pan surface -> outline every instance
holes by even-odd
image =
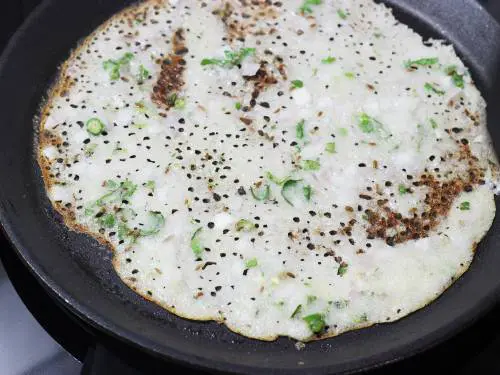
[[[497,271],[500,255],[496,245],[500,240],[500,218],[496,218],[491,229],[480,245],[470,270],[441,297],[429,306],[397,322],[352,332],[328,340],[307,344],[304,350],[296,351],[293,341],[283,338],[270,343],[251,340],[232,333],[216,323],[202,323],[183,320],[144,300],[122,284],[111,265],[111,253],[88,236],[68,231],[53,211],[46,196],[34,153],[35,138],[33,120],[44,94],[57,72],[57,68],[77,42],[114,13],[132,2],[128,0],[48,0],[34,12],[11,42],[0,62],[0,220],[17,253],[46,289],[72,312],[94,327],[156,356],[202,368],[243,373],[341,373],[370,368],[415,354],[444,340],[472,322],[496,302],[500,292],[500,279]],[[471,70],[474,78],[487,100],[499,91],[495,79],[500,60],[500,26],[473,0],[391,0],[385,2],[396,7],[396,16],[424,35],[443,38],[453,43]],[[496,124],[500,118],[497,107],[489,106],[489,126],[496,145],[500,140]]]

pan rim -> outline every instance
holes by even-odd
[[[318,367],[307,367],[301,370],[282,369],[265,367],[256,367],[219,361],[201,357],[195,358],[165,343],[161,346],[134,331],[121,326],[111,319],[96,313],[94,309],[57,283],[50,274],[39,267],[29,251],[22,251],[22,242],[14,229],[3,204],[0,204],[0,226],[16,254],[44,288],[48,294],[69,311],[87,324],[101,332],[122,342],[137,348],[156,357],[165,358],[171,361],[197,368],[208,368],[219,371],[228,371],[228,366],[231,365],[231,372],[246,373],[265,370],[272,372],[286,371],[290,374],[297,371],[326,372],[330,369],[322,364]],[[460,330],[471,325],[493,307],[497,298],[485,299],[481,303],[462,312],[459,318],[442,327],[431,335],[421,340],[417,345],[413,343],[413,349],[408,348],[410,344],[393,351],[367,359],[357,368],[353,368],[343,373],[352,373],[367,369],[373,369],[414,356],[443,342],[454,335]],[[9,57],[37,19],[41,19],[54,0],[46,0],[34,10],[12,37],[0,58],[0,77],[9,61]],[[0,186],[0,202],[4,203],[4,192]],[[497,297],[500,291],[500,285],[495,290]]]

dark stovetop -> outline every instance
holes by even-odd
[[[81,373],[85,375],[110,374],[116,373],[122,375],[151,373],[151,368],[157,364],[139,355],[129,348],[125,348],[117,343],[106,341],[106,345],[116,355],[112,356],[99,345],[94,344],[103,341],[82,327],[83,324],[67,313],[50,298],[17,258],[4,237],[0,233],[0,257],[5,267],[0,263],[0,375],[75,375]],[[371,375],[394,374],[441,371],[445,373],[464,374],[500,374],[500,318],[500,305],[472,326],[454,338],[421,355],[392,366],[371,373]],[[12,33],[31,10],[41,0],[2,0],[2,10],[0,14],[0,51]],[[175,366],[162,364],[163,373],[180,370]],[[129,367],[140,368],[140,370],[123,370],[124,363]],[[87,366],[82,365],[87,356]],[[95,364],[91,369],[89,363]],[[500,1],[495,2],[500,6]]]

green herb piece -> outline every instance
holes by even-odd
[[[469,210],[470,210],[470,202],[466,201],[465,201],[460,204],[460,210],[464,211]]]
[[[185,108],[185,103],[186,105],[185,99],[179,97],[177,93],[172,93],[167,99],[167,104],[171,107],[173,107],[180,110]]]
[[[95,202],[95,205],[101,207],[106,205],[110,203],[120,202],[121,203],[127,202],[127,199],[131,197],[135,192],[138,186],[127,180],[119,183],[119,184],[111,180],[105,181],[105,185],[109,191],[109,192],[100,198]]]
[[[400,195],[406,195],[404,194],[408,193],[408,189],[402,184],[399,184],[398,189]]]
[[[325,147],[325,151],[331,154],[337,153],[336,152],[336,146],[335,142],[328,142]]]
[[[269,185],[265,185],[262,187],[258,188],[254,186],[251,186],[250,189],[253,198],[259,201],[264,201],[269,199],[270,195],[270,187]]]
[[[184,109],[186,105],[186,102],[184,98],[176,98],[174,105],[174,108],[180,110]]]
[[[201,243],[199,239],[199,234],[201,233],[202,229],[200,226],[194,233],[191,238],[191,243],[190,243],[192,251],[197,258],[200,258],[203,252],[203,247],[202,249]]]
[[[299,139],[303,139],[304,137],[304,132],[305,120],[301,120],[296,126],[296,137]]]
[[[320,162],[317,160],[304,160],[302,166],[304,170],[311,171],[318,171],[320,168]]]
[[[359,117],[359,119],[358,124],[361,130],[365,133],[371,133],[375,131],[375,123],[373,118],[369,116],[365,113],[362,113]]]
[[[113,214],[107,213],[109,214],[104,214],[104,215],[98,218],[98,223],[102,226],[106,228],[113,228],[115,224],[116,220],[115,216]]]
[[[361,315],[355,319],[354,318],[354,323],[358,324],[367,322],[368,320],[367,314],[365,313],[364,313]]]
[[[434,93],[441,96],[445,94],[445,91],[439,89],[437,85],[429,83],[425,83],[424,88],[427,92]]]
[[[222,67],[231,67],[235,66],[240,65],[245,58],[251,55],[255,54],[255,48],[242,48],[238,51],[235,52],[226,50],[224,53],[225,55],[225,59],[210,58],[206,58],[201,61],[201,65],[204,66],[210,65],[214,65]]]
[[[312,187],[310,185],[306,185],[308,186],[303,187],[303,192],[304,196],[307,201],[310,201],[312,194]]]
[[[150,74],[150,72],[141,64],[139,67],[139,71],[137,77],[137,79],[138,83],[142,84],[145,80],[149,78]]]
[[[243,231],[247,232],[251,231],[255,229],[255,224],[245,219],[241,219],[235,224],[235,228],[237,232]]]
[[[348,130],[345,128],[339,128],[339,134],[342,136],[347,136],[348,134]]]
[[[312,314],[305,317],[303,319],[308,325],[310,330],[314,333],[321,333],[325,327],[326,323],[325,325],[324,317],[322,314],[316,313],[317,314]]]
[[[134,57],[133,53],[127,52],[118,60],[112,60],[110,59],[103,62],[103,67],[109,74],[111,80],[118,80],[120,77],[120,71],[123,65],[128,65],[130,62]]]
[[[439,60],[438,58],[420,58],[422,59],[412,60],[408,60],[404,62],[404,64],[405,68],[409,69],[414,67],[423,66],[431,66],[437,64],[438,64]]]
[[[136,233],[128,227],[125,223],[121,222],[118,225],[118,236],[119,240],[123,240],[128,239],[133,243],[136,241],[137,237]]]
[[[91,143],[86,145],[85,146],[83,151],[86,157],[90,157],[94,154],[96,149],[98,145],[95,143]]]
[[[336,62],[336,58],[331,56],[329,56],[325,58],[320,61],[324,64],[331,64],[335,62]]]
[[[337,271],[337,275],[342,277],[347,271],[348,269],[348,264],[344,263],[341,263]]]
[[[434,119],[430,119],[430,121],[432,129],[436,129],[438,128],[438,124],[437,123]]]
[[[307,304],[311,304],[317,300],[317,296],[309,295],[307,297]]]
[[[156,186],[155,181],[150,180],[144,184],[145,187],[149,189],[153,192],[155,191]]]
[[[340,9],[337,10],[337,14],[341,19],[345,20],[347,18],[347,14],[344,10]]]
[[[258,266],[258,262],[257,258],[253,258],[251,259],[250,259],[245,262],[245,266],[247,269],[254,268]]]
[[[235,104],[235,108],[238,110],[240,110],[242,108],[242,104],[239,102],[238,102]]]
[[[338,300],[333,302],[334,306],[338,309],[344,309],[348,307],[349,303],[349,301],[347,300]]]
[[[355,74],[352,72],[347,72],[343,74],[346,76],[344,77],[347,77],[349,79],[353,79],[355,78]]]
[[[455,86],[460,88],[464,88],[465,85],[463,77],[465,76],[459,74],[456,69],[458,68],[454,65],[453,65],[446,68],[445,71],[449,76],[451,76],[453,82]]]
[[[289,177],[287,177],[280,179],[278,178],[270,172],[266,172],[266,177],[272,182],[276,184],[281,186],[282,185],[287,181],[289,180]]]
[[[302,305],[300,303],[295,309],[290,317],[293,318],[295,318],[299,313],[300,315],[300,313],[302,309]]]
[[[389,138],[390,134],[385,130],[383,124],[376,119],[370,116],[365,113],[361,113],[358,118],[358,125],[362,132],[367,134],[372,133],[376,131],[382,134],[384,138]]]
[[[296,180],[288,179],[283,185],[281,192],[281,194],[285,201],[291,205],[291,206],[295,206],[292,202],[293,198],[292,191],[302,180]]]
[[[309,14],[313,13],[312,5],[320,5],[322,2],[322,0],[304,0],[303,4],[302,5],[299,9],[300,13],[304,14],[308,13]]]
[[[141,229],[140,231],[140,235],[143,236],[150,236],[158,233],[163,226],[165,222],[165,219],[161,212],[155,211],[149,211],[148,214],[148,222],[147,229]]]
[[[100,119],[96,118],[92,118],[87,121],[86,126],[87,131],[91,134],[95,136],[97,136],[101,134],[105,129],[105,125],[104,124]]]
[[[303,85],[303,81],[299,80],[293,80],[292,82],[291,80],[292,87],[297,89],[302,88],[303,88],[304,84]]]

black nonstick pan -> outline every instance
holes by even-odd
[[[72,313],[97,330],[157,358],[208,370],[239,373],[286,374],[347,373],[375,367],[416,354],[450,337],[474,321],[497,302],[500,296],[500,220],[497,216],[491,229],[478,248],[476,257],[469,271],[438,299],[427,307],[395,323],[378,325],[307,345],[301,352],[296,349],[293,341],[285,338],[269,343],[244,338],[215,323],[192,322],[179,318],[144,300],[126,287],[112,270],[110,251],[88,236],[67,230],[53,210],[45,194],[34,150],[36,139],[33,122],[44,94],[56,75],[58,66],[65,60],[78,41],[117,11],[133,2],[128,0],[47,0],[35,11],[14,37],[0,61],[0,219],[4,230],[22,260],[48,292]],[[500,68],[500,26],[476,0],[388,0],[384,2],[394,7],[397,19],[410,25],[424,36],[444,39],[453,44],[470,69],[475,80],[488,102],[489,128],[497,150],[500,145],[500,81],[495,80]]]

